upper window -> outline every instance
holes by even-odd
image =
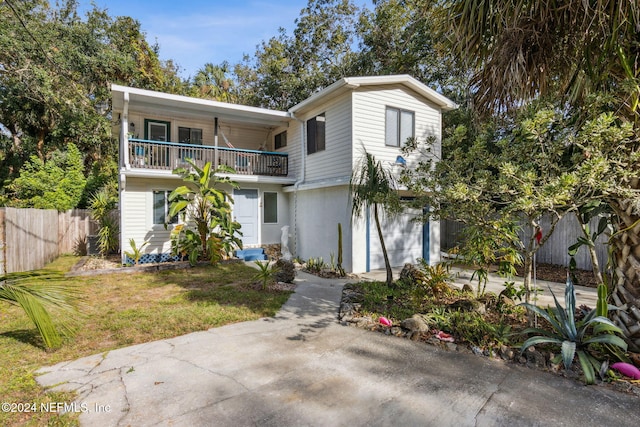
[[[168,218],[170,204],[168,200],[168,196],[172,192],[163,190],[156,191],[153,191],[153,224],[164,224],[166,220],[166,222],[170,224],[174,224],[178,223],[178,217],[176,214],[173,218]]]
[[[387,107],[386,112],[385,140],[385,144],[389,146],[400,147],[404,145],[408,139],[414,137],[414,112],[390,107]]]
[[[144,133],[146,140],[169,142],[170,138],[171,131],[170,126],[170,122],[155,120],[145,119],[145,131]]]
[[[178,137],[180,143],[195,144],[202,145],[202,129],[183,127],[178,127]]]
[[[264,223],[278,223],[277,214],[277,193],[273,192],[263,192],[263,213]]]
[[[316,152],[325,150],[325,123],[326,125],[325,113],[323,113],[307,121],[307,154],[312,154]]]
[[[279,149],[287,146],[287,132],[285,131],[275,135],[274,140],[274,145],[275,149]]]

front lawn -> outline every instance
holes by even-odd
[[[74,399],[71,393],[47,393],[36,383],[33,372],[41,367],[125,346],[167,338],[233,323],[253,320],[274,315],[289,297],[290,292],[257,290],[251,283],[256,270],[243,264],[226,264],[217,266],[201,266],[189,269],[135,274],[123,268],[123,273],[86,277],[73,277],[66,280],[85,289],[86,298],[76,323],[79,332],[56,351],[45,351],[39,335],[20,308],[4,304],[0,305],[0,387],[2,391],[2,402],[35,404],[36,413],[0,411],[0,426],[42,425],[77,425],[77,417],[43,413],[39,411],[41,402],[69,402]],[[63,275],[78,261],[78,257],[61,257],[47,267],[46,271]]]

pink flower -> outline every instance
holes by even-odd
[[[438,331],[434,336],[442,341],[449,342],[454,342],[454,340],[453,336],[449,334],[442,331]]]
[[[392,322],[388,319],[385,317],[379,317],[379,323],[385,326],[392,326]]]

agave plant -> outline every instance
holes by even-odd
[[[531,346],[545,343],[559,345],[562,353],[557,357],[562,359],[565,369],[569,370],[577,353],[580,364],[585,376],[585,384],[591,384],[595,383],[595,369],[600,370],[601,364],[593,355],[590,348],[591,344],[599,344],[615,346],[626,352],[627,345],[623,339],[614,333],[622,333],[621,329],[606,317],[597,315],[597,310],[593,309],[587,313],[583,319],[577,322],[575,317],[576,309],[576,298],[573,283],[568,277],[565,289],[565,309],[560,305],[554,293],[550,290],[555,302],[555,308],[551,307],[544,309],[528,303],[521,303],[525,307],[548,321],[552,327],[553,331],[537,328],[527,328],[522,333],[530,333],[541,334],[527,339],[521,347],[522,353]],[[608,305],[608,309],[616,309],[615,306]]]

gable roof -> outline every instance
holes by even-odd
[[[359,77],[346,77],[341,79],[317,93],[289,109],[290,113],[303,112],[313,105],[323,101],[330,96],[337,96],[348,91],[367,86],[376,86],[394,84],[402,85],[416,92],[441,108],[442,111],[449,111],[458,108],[457,104],[409,75],[402,75],[371,76]]]

